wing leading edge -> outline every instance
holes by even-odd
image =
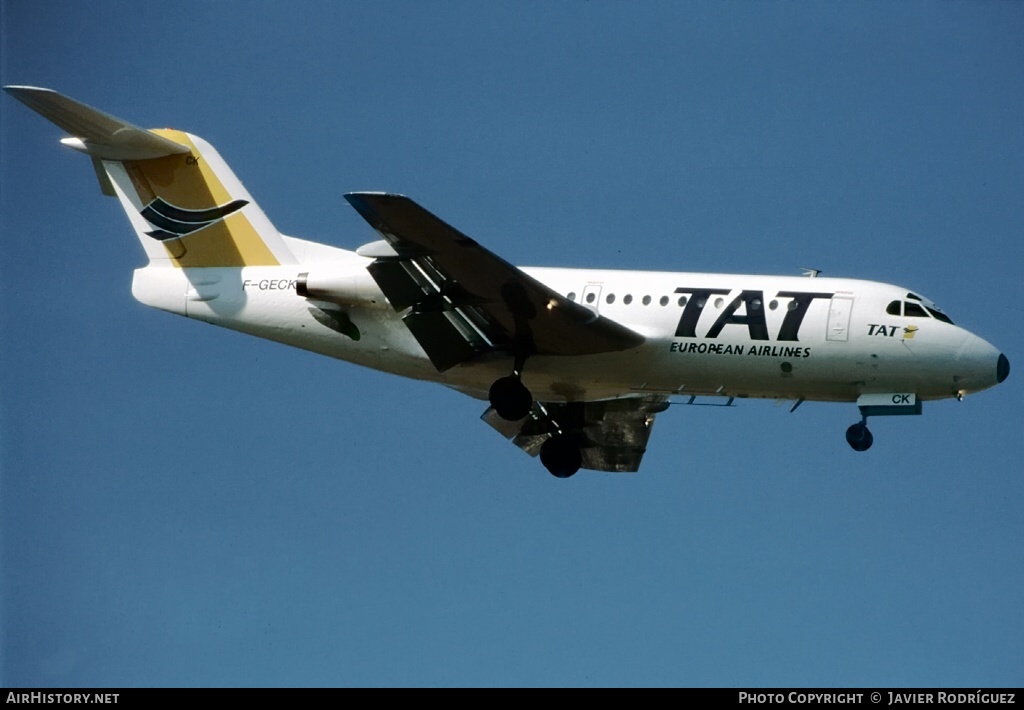
[[[519,355],[585,355],[626,350],[645,342],[641,335],[570,300],[515,267],[403,195],[359,192],[344,195],[353,207],[394,248],[394,256],[380,256],[367,268],[396,311],[410,310],[402,319],[440,372],[483,352],[496,351]]]

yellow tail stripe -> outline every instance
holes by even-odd
[[[144,204],[157,197],[177,207],[189,210],[204,210],[223,205],[238,197],[229,193],[212,167],[207,162],[185,132],[168,129],[152,131],[163,137],[191,148],[190,155],[173,155],[156,159],[127,162],[126,166],[135,188]],[[227,267],[279,265],[279,261],[244,214],[237,212],[185,236],[164,243],[173,264],[178,267]]]

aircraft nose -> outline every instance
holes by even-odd
[[[998,384],[1004,382],[1007,378],[1009,374],[1010,368],[1009,360],[1002,352],[998,357],[996,369],[997,375],[996,375]]]
[[[966,391],[977,391],[991,387],[1003,382],[1009,375],[1009,363],[1008,358],[992,345],[983,339],[969,333],[957,357],[961,373],[960,377]]]

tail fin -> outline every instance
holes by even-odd
[[[60,142],[91,156],[104,194],[118,196],[152,264],[182,267],[229,267],[284,264],[296,261],[281,236],[214,148],[198,137],[172,129],[147,131],[48,89],[8,85],[7,92],[72,135]]]

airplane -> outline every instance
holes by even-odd
[[[90,157],[103,195],[118,197],[149,261],[133,273],[132,296],[148,306],[397,375],[440,383],[489,404],[481,418],[560,479],[582,470],[637,472],[656,416],[672,403],[695,404],[698,397],[729,405],[745,397],[795,402],[791,411],[807,400],[856,403],[861,417],[845,431],[848,444],[859,453],[872,447],[868,416],[921,415],[923,401],[962,397],[1003,383],[1010,371],[1009,359],[990,343],[958,326],[930,300],[903,287],[865,280],[797,276],[515,267],[401,194],[354,192],[344,197],[381,237],[352,251],[280,234],[213,147],[195,135],[172,129],[146,130],[46,88],[7,85],[6,92],[68,133],[61,143]]]

